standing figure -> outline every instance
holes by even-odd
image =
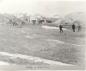
[[[63,28],[62,30],[63,26],[60,24],[59,26],[60,32],[63,32]]]
[[[73,32],[75,32],[75,25],[73,23],[72,28]]]
[[[78,31],[82,30],[81,29],[81,26],[79,24],[78,26]]]

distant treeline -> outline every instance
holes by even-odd
[[[81,19],[83,18],[81,17],[83,14],[82,15],[79,13],[74,13],[74,15],[72,14],[68,15],[64,17],[61,17],[57,15],[56,17],[56,15],[52,17],[47,17],[39,15],[35,16],[27,15],[26,14],[18,15],[4,14],[0,14],[0,23],[1,23],[4,24],[2,23],[10,24],[14,26],[20,25],[31,24],[43,24],[54,25],[59,26],[61,24],[64,26],[69,26],[73,24],[77,25],[81,25],[82,23]],[[80,18],[79,19],[79,17],[80,17]]]

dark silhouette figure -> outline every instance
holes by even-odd
[[[73,23],[72,27],[74,33],[75,31],[75,25]]]
[[[62,30],[63,26],[61,25],[59,25],[60,32],[63,32],[63,28]]]

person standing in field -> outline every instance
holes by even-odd
[[[73,32],[75,32],[75,24],[73,24],[72,27]]]
[[[63,28],[62,30],[63,26],[60,24],[59,26],[60,32],[63,32]]]
[[[81,30],[81,26],[79,25],[77,27],[79,32]]]

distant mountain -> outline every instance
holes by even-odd
[[[82,12],[77,12],[75,13],[71,13],[65,16],[64,18],[67,23],[67,24],[71,24],[75,22],[77,22],[79,24],[84,26],[86,22],[85,18],[86,20],[86,14]]]

